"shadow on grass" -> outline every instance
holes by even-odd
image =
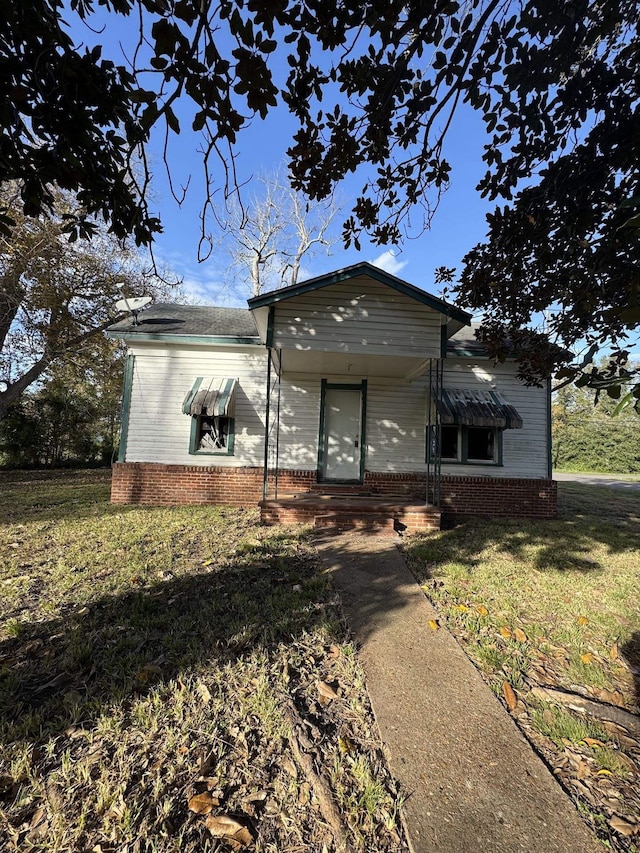
[[[606,568],[594,555],[594,545],[603,546],[608,554],[618,554],[637,550],[640,539],[640,493],[629,493],[588,485],[562,483],[559,488],[559,513],[557,518],[549,520],[515,519],[490,519],[470,518],[446,531],[439,538],[417,546],[417,555],[425,564],[425,578],[430,576],[445,564],[457,563],[472,568],[478,564],[483,551],[490,549],[506,558],[527,561],[539,571],[598,573]]]
[[[21,623],[19,636],[0,642],[0,732],[7,743],[21,737],[42,740],[80,722],[87,726],[104,705],[145,693],[154,682],[167,681],[215,662],[219,668],[251,652],[266,652],[317,626],[334,620],[336,616],[323,605],[325,580],[316,576],[313,561],[306,555],[277,554],[277,536],[269,539],[270,554],[252,553],[220,569],[210,567],[119,595],[101,597],[84,607],[72,608],[47,622]]]

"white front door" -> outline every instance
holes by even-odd
[[[324,448],[322,477],[326,480],[360,480],[361,476],[360,462],[361,458],[361,428],[362,394],[361,390],[334,388],[326,388],[325,393],[324,404]]]

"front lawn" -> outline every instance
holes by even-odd
[[[260,528],[254,512],[211,507],[143,508],[110,506],[108,472],[72,472],[52,475],[0,475],[0,606],[3,618],[0,628],[0,834],[13,849],[105,853],[145,851],[278,851],[331,851],[341,833],[356,851],[406,850],[399,822],[400,797],[385,765],[359,667],[334,594],[321,574],[309,539],[296,532]]]
[[[559,484],[560,516],[555,521],[472,520],[451,530],[408,540],[405,550],[409,564],[452,632],[574,800],[584,817],[615,850],[640,850],[640,718],[615,714],[617,708],[637,716],[640,700],[640,493],[569,483]],[[574,713],[580,703],[597,714]]]

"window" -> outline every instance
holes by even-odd
[[[190,454],[206,454],[233,455],[234,445],[234,419],[229,417],[217,417],[202,415],[192,417]]]
[[[476,464],[502,464],[502,430],[495,428],[456,426],[443,426],[441,430],[441,461],[446,462],[454,462]]]
[[[185,398],[182,408],[183,413],[191,417],[191,423],[189,453],[193,455],[234,455],[235,423],[235,398],[238,382],[234,377],[196,377],[190,390]]]

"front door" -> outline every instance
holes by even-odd
[[[327,386],[324,390],[323,452],[322,456],[321,475],[323,480],[361,481],[362,426],[363,402],[361,389],[334,387]]]

